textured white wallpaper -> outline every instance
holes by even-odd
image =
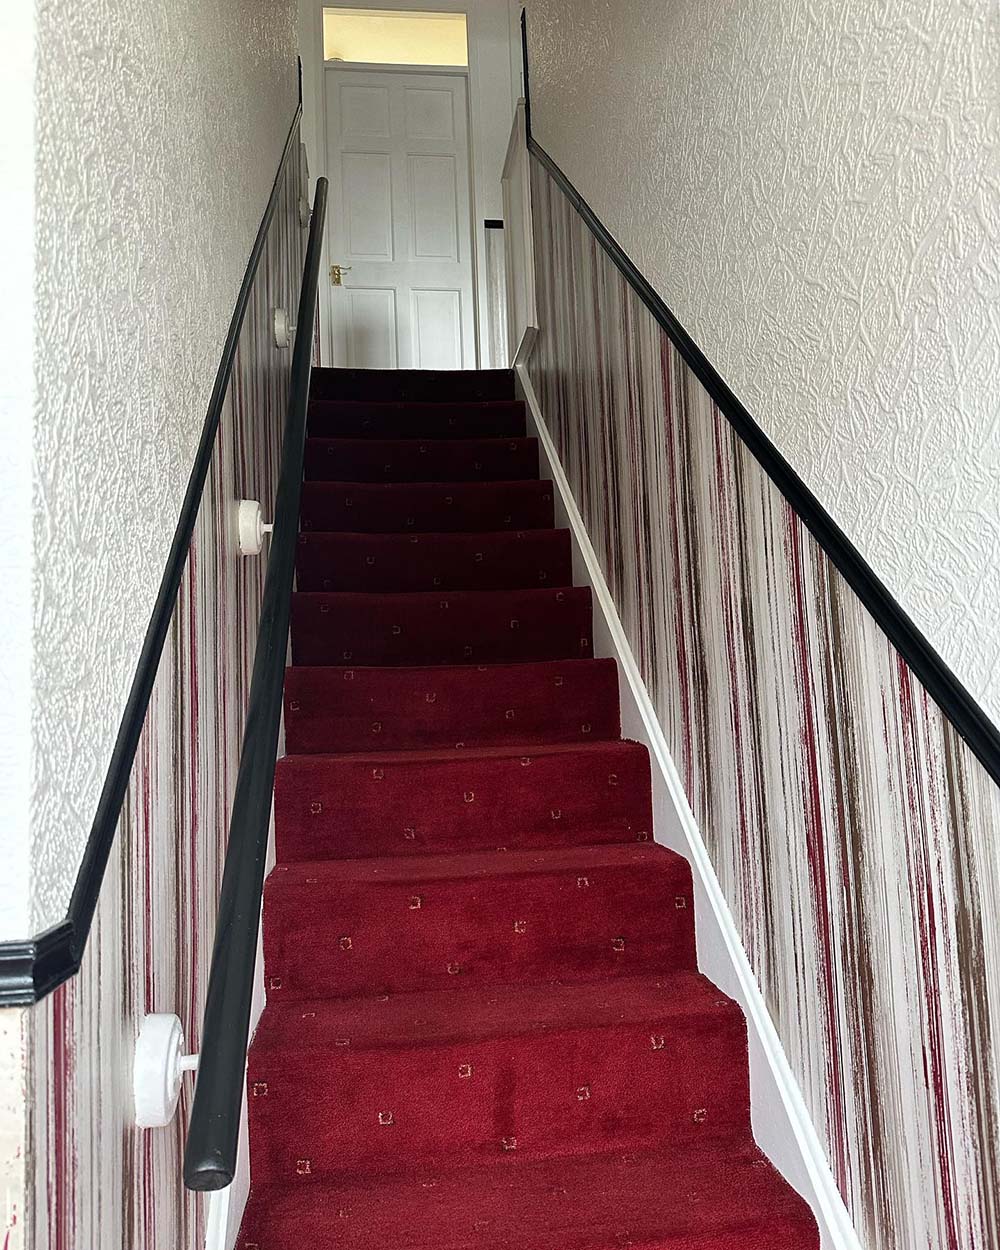
[[[0,656],[0,827],[3,831],[3,854],[0,869],[0,940],[23,937],[28,931],[28,870],[29,718],[31,650],[31,448],[32,328],[31,324],[33,177],[33,16],[28,5],[0,5],[0,46],[3,50],[3,70],[0,74],[0,188],[0,272],[4,276],[0,304],[0,437],[4,453],[0,457],[0,579],[4,609],[4,633]]]
[[[34,508],[34,660],[32,726],[33,929],[51,925],[64,915],[171,540],[233,305],[296,104],[296,32],[293,0],[41,0],[37,20],[36,386]]]
[[[884,0],[849,3],[825,0],[528,0],[533,133],[605,222],[748,408],[975,697],[1000,722],[1000,134],[1000,8],[995,0]]]

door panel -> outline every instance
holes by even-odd
[[[462,296],[459,290],[413,290],[412,295],[412,322],[414,367],[430,369],[458,369],[462,367]]]
[[[396,293],[393,289],[376,289],[348,288],[345,292],[346,328],[346,358],[343,362],[348,368],[394,368],[398,367]]]
[[[344,153],[342,160],[344,239],[347,252],[352,259],[366,259],[392,261],[393,257],[393,207],[391,191],[391,170],[389,157],[383,154],[371,153]]]
[[[424,138],[446,140],[453,140],[455,136],[454,109],[454,93],[449,90],[409,87],[404,90],[406,135],[410,138]]]
[[[415,259],[460,261],[458,250],[458,210],[455,159],[448,156],[417,155],[409,157],[409,213],[411,229],[410,256]]]
[[[333,363],[350,367],[475,368],[476,359],[473,290],[466,79],[461,75],[326,67],[327,136],[331,202],[328,224],[329,261],[342,267],[343,285],[331,287]]]
[[[386,86],[367,86],[343,81],[339,86],[339,94],[342,134],[345,139],[368,138],[389,138],[391,134],[390,119],[390,95]]]

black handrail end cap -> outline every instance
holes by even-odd
[[[231,1184],[234,1178],[234,1170],[225,1166],[220,1163],[204,1161],[196,1165],[185,1163],[184,1172],[184,1184],[187,1189],[199,1192],[210,1192],[225,1189]]]

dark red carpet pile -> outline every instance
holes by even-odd
[[[650,773],[645,749],[621,739],[615,662],[592,658],[590,592],[572,587],[569,534],[554,528],[552,483],[538,480],[538,452],[507,372],[444,374],[316,370],[314,376],[285,706],[287,756],[278,765],[275,800],[277,864],[265,888],[264,928],[267,1005],[248,1057],[252,1192],[238,1244],[241,1250],[655,1250],[812,1250],[819,1242],[811,1213],[758,1152],[750,1134],[745,1023],[736,1006],[696,972],[691,878],[686,862],[651,840]]]

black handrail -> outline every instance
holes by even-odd
[[[235,1171],[261,906],[286,659],[306,433],[306,419],[313,345],[313,330],[327,195],[327,179],[318,179],[300,297],[274,521],[239,769],[235,790],[200,1046],[199,1068],[184,1160],[184,1183],[192,1190],[217,1190],[231,1183]]]
[[[25,939],[0,942],[0,1006],[32,1005],[79,970],[117,828],[162,652],[174,610],[235,361],[237,346],[289,159],[298,149],[298,130],[302,112],[301,98],[290,126],[273,185],[254,243],[234,308],[193,465],[159,589],[136,668],[89,836],[86,843],[65,920],[43,932]]]

